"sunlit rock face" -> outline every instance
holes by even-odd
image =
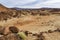
[[[7,11],[8,8],[6,7],[1,4],[0,5],[0,12],[3,11]]]

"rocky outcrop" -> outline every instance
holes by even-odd
[[[28,15],[34,15],[32,16],[37,15],[41,15],[39,16],[43,15],[42,16],[54,14],[60,14],[60,9],[56,8],[46,8],[34,9],[23,9],[19,10],[12,8],[8,8],[4,6],[1,4],[0,5],[0,21],[3,20],[7,20],[13,18],[18,18],[25,15],[27,16]]]

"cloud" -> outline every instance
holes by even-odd
[[[10,0],[8,1],[14,4],[15,5],[19,5],[17,4],[21,5],[25,4],[36,1],[34,0]]]
[[[41,3],[40,3],[42,7],[54,7],[55,8],[57,6],[59,6],[60,8],[59,4],[60,6],[60,0],[48,0],[48,1]],[[39,5],[39,4],[38,3],[38,5]],[[57,7],[57,8],[58,8],[59,7]]]
[[[10,6],[11,7],[16,6],[20,6],[26,4],[35,2],[37,0],[0,0],[0,4],[1,3],[9,7]]]
[[[17,6],[15,7],[20,6],[26,4],[32,3],[37,0],[8,0],[11,4],[11,6]]]
[[[8,7],[14,7],[27,8],[35,8],[48,7],[58,7],[56,8],[60,7],[60,0],[0,0],[0,4],[1,3]]]

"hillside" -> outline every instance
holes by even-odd
[[[5,20],[17,17],[18,18],[22,16],[30,15],[34,15],[32,16],[37,15],[41,16],[42,14],[42,16],[47,15],[51,15],[55,14],[60,15],[60,7],[59,9],[57,8],[44,8],[34,9],[30,9],[18,8],[8,8],[1,4],[0,5],[0,20]],[[18,9],[20,10],[17,10]]]
[[[21,9],[21,10],[18,10],[13,8],[8,8],[0,4],[0,7],[1,9],[0,9],[0,40],[21,40],[17,34],[17,33],[11,33],[11,31],[8,29],[13,26],[13,27],[16,27],[15,29],[14,28],[11,29],[16,32],[17,31],[17,29],[19,30],[19,32],[24,32],[25,33],[27,31],[28,33],[27,34],[28,34],[27,38],[26,38],[27,40],[60,40],[60,9],[57,9],[57,8],[41,8],[41,9]],[[18,28],[16,29],[16,28]]]

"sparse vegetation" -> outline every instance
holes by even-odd
[[[53,9],[50,8],[46,8],[36,9],[26,9],[18,10],[10,8],[7,8],[3,6],[1,6],[0,9],[0,40],[60,40],[60,9],[51,8]],[[59,15],[59,16],[58,17],[58,15]],[[22,31],[21,32],[21,30],[22,30]],[[53,37],[53,35],[54,35],[54,36]],[[58,36],[58,37],[57,38],[57,36]]]

